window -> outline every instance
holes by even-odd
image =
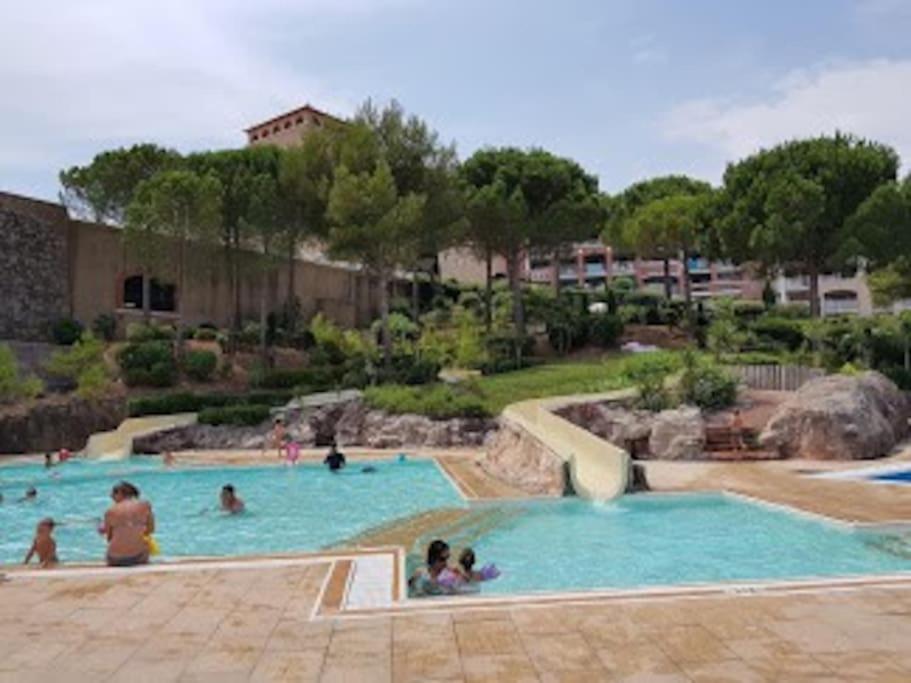
[[[158,312],[176,312],[176,288],[174,284],[163,283],[152,277],[150,284],[150,310]],[[123,286],[123,307],[133,309],[143,309],[143,275],[134,275],[124,279]]]
[[[264,129],[261,134],[261,137],[264,138],[268,137],[269,133],[268,129]]]
[[[298,116],[295,122],[296,125],[301,125],[303,122],[303,118],[302,116]]]
[[[272,131],[273,133],[277,133],[280,132],[281,129],[279,125],[277,124],[273,127]]]
[[[255,141],[258,139],[258,135],[254,133],[251,136],[251,141]]]
[[[285,129],[289,129],[291,127],[292,123],[290,120],[286,120],[288,121],[285,121],[284,126]]]

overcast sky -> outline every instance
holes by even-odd
[[[640,178],[671,172],[688,173],[717,183],[727,161],[781,140],[842,129],[889,143],[911,161],[911,0],[535,0],[75,0],[0,0],[0,189],[51,199],[57,197],[59,168],[88,162],[99,150],[148,140],[183,150],[242,146],[246,126],[307,102],[337,115],[348,116],[364,98],[398,99],[408,111],[422,116],[465,156],[483,145],[539,146],[576,159],[600,178],[602,188],[613,192]]]

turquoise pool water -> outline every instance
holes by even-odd
[[[333,474],[318,465],[215,468],[211,467],[164,469],[157,458],[137,458],[117,463],[75,461],[47,471],[39,465],[0,466],[0,491],[4,500],[0,507],[0,564],[22,562],[38,520],[49,515],[59,523],[55,532],[61,561],[102,561],[105,548],[96,528],[110,502],[109,493],[114,482],[125,478],[140,488],[143,497],[153,502],[163,559],[185,556],[240,555],[316,550],[337,544],[379,524],[436,507],[457,507],[465,503],[432,461],[416,460],[375,462],[376,473],[360,473],[362,463],[352,463],[341,473]],[[247,504],[247,514],[228,516],[217,510],[219,488],[231,482]],[[39,489],[35,502],[17,503],[29,485]]]
[[[504,574],[497,580],[483,584],[482,593],[501,594],[549,591],[626,588],[679,584],[840,576],[911,571],[911,538],[863,533],[812,518],[721,495],[630,496],[611,504],[594,504],[572,499],[491,506],[462,529],[452,529],[452,546],[472,545],[480,563],[495,562]]]

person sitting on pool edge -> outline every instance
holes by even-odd
[[[344,454],[337,450],[336,442],[332,441],[329,452],[323,461],[325,465],[327,465],[330,471],[337,472],[346,466],[346,459]]]
[[[419,596],[425,596],[440,595],[449,592],[439,582],[440,575],[448,569],[448,562],[450,558],[450,549],[448,544],[439,538],[430,543],[427,550],[426,565],[418,568],[408,580],[408,585],[414,595]]]
[[[140,490],[125,480],[113,486],[111,497],[114,502],[105,514],[103,523],[99,530],[106,537],[108,544],[106,559],[108,565],[114,567],[129,567],[148,563],[150,554],[149,537],[155,532],[155,522],[151,504],[147,501],[140,500]]]
[[[242,499],[238,497],[234,485],[227,484],[221,488],[220,499],[221,509],[234,515],[245,511],[245,505]]]

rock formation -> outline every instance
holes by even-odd
[[[680,460],[696,460],[705,458],[705,424],[699,409],[691,406],[683,406],[673,410],[665,410],[658,413],[653,417],[649,439],[649,457],[655,459]]]
[[[563,494],[566,487],[566,476],[564,461],[549,450],[537,440],[522,430],[516,429],[508,424],[503,424],[490,442],[484,455],[479,463],[483,470],[491,476],[514,486],[531,495],[559,496]]]
[[[908,421],[911,410],[908,399],[889,379],[876,372],[867,372],[857,376],[833,375],[809,381],[776,410],[759,437],[762,447],[777,449],[784,457],[815,459],[862,459],[879,457],[888,453],[908,432]]]

